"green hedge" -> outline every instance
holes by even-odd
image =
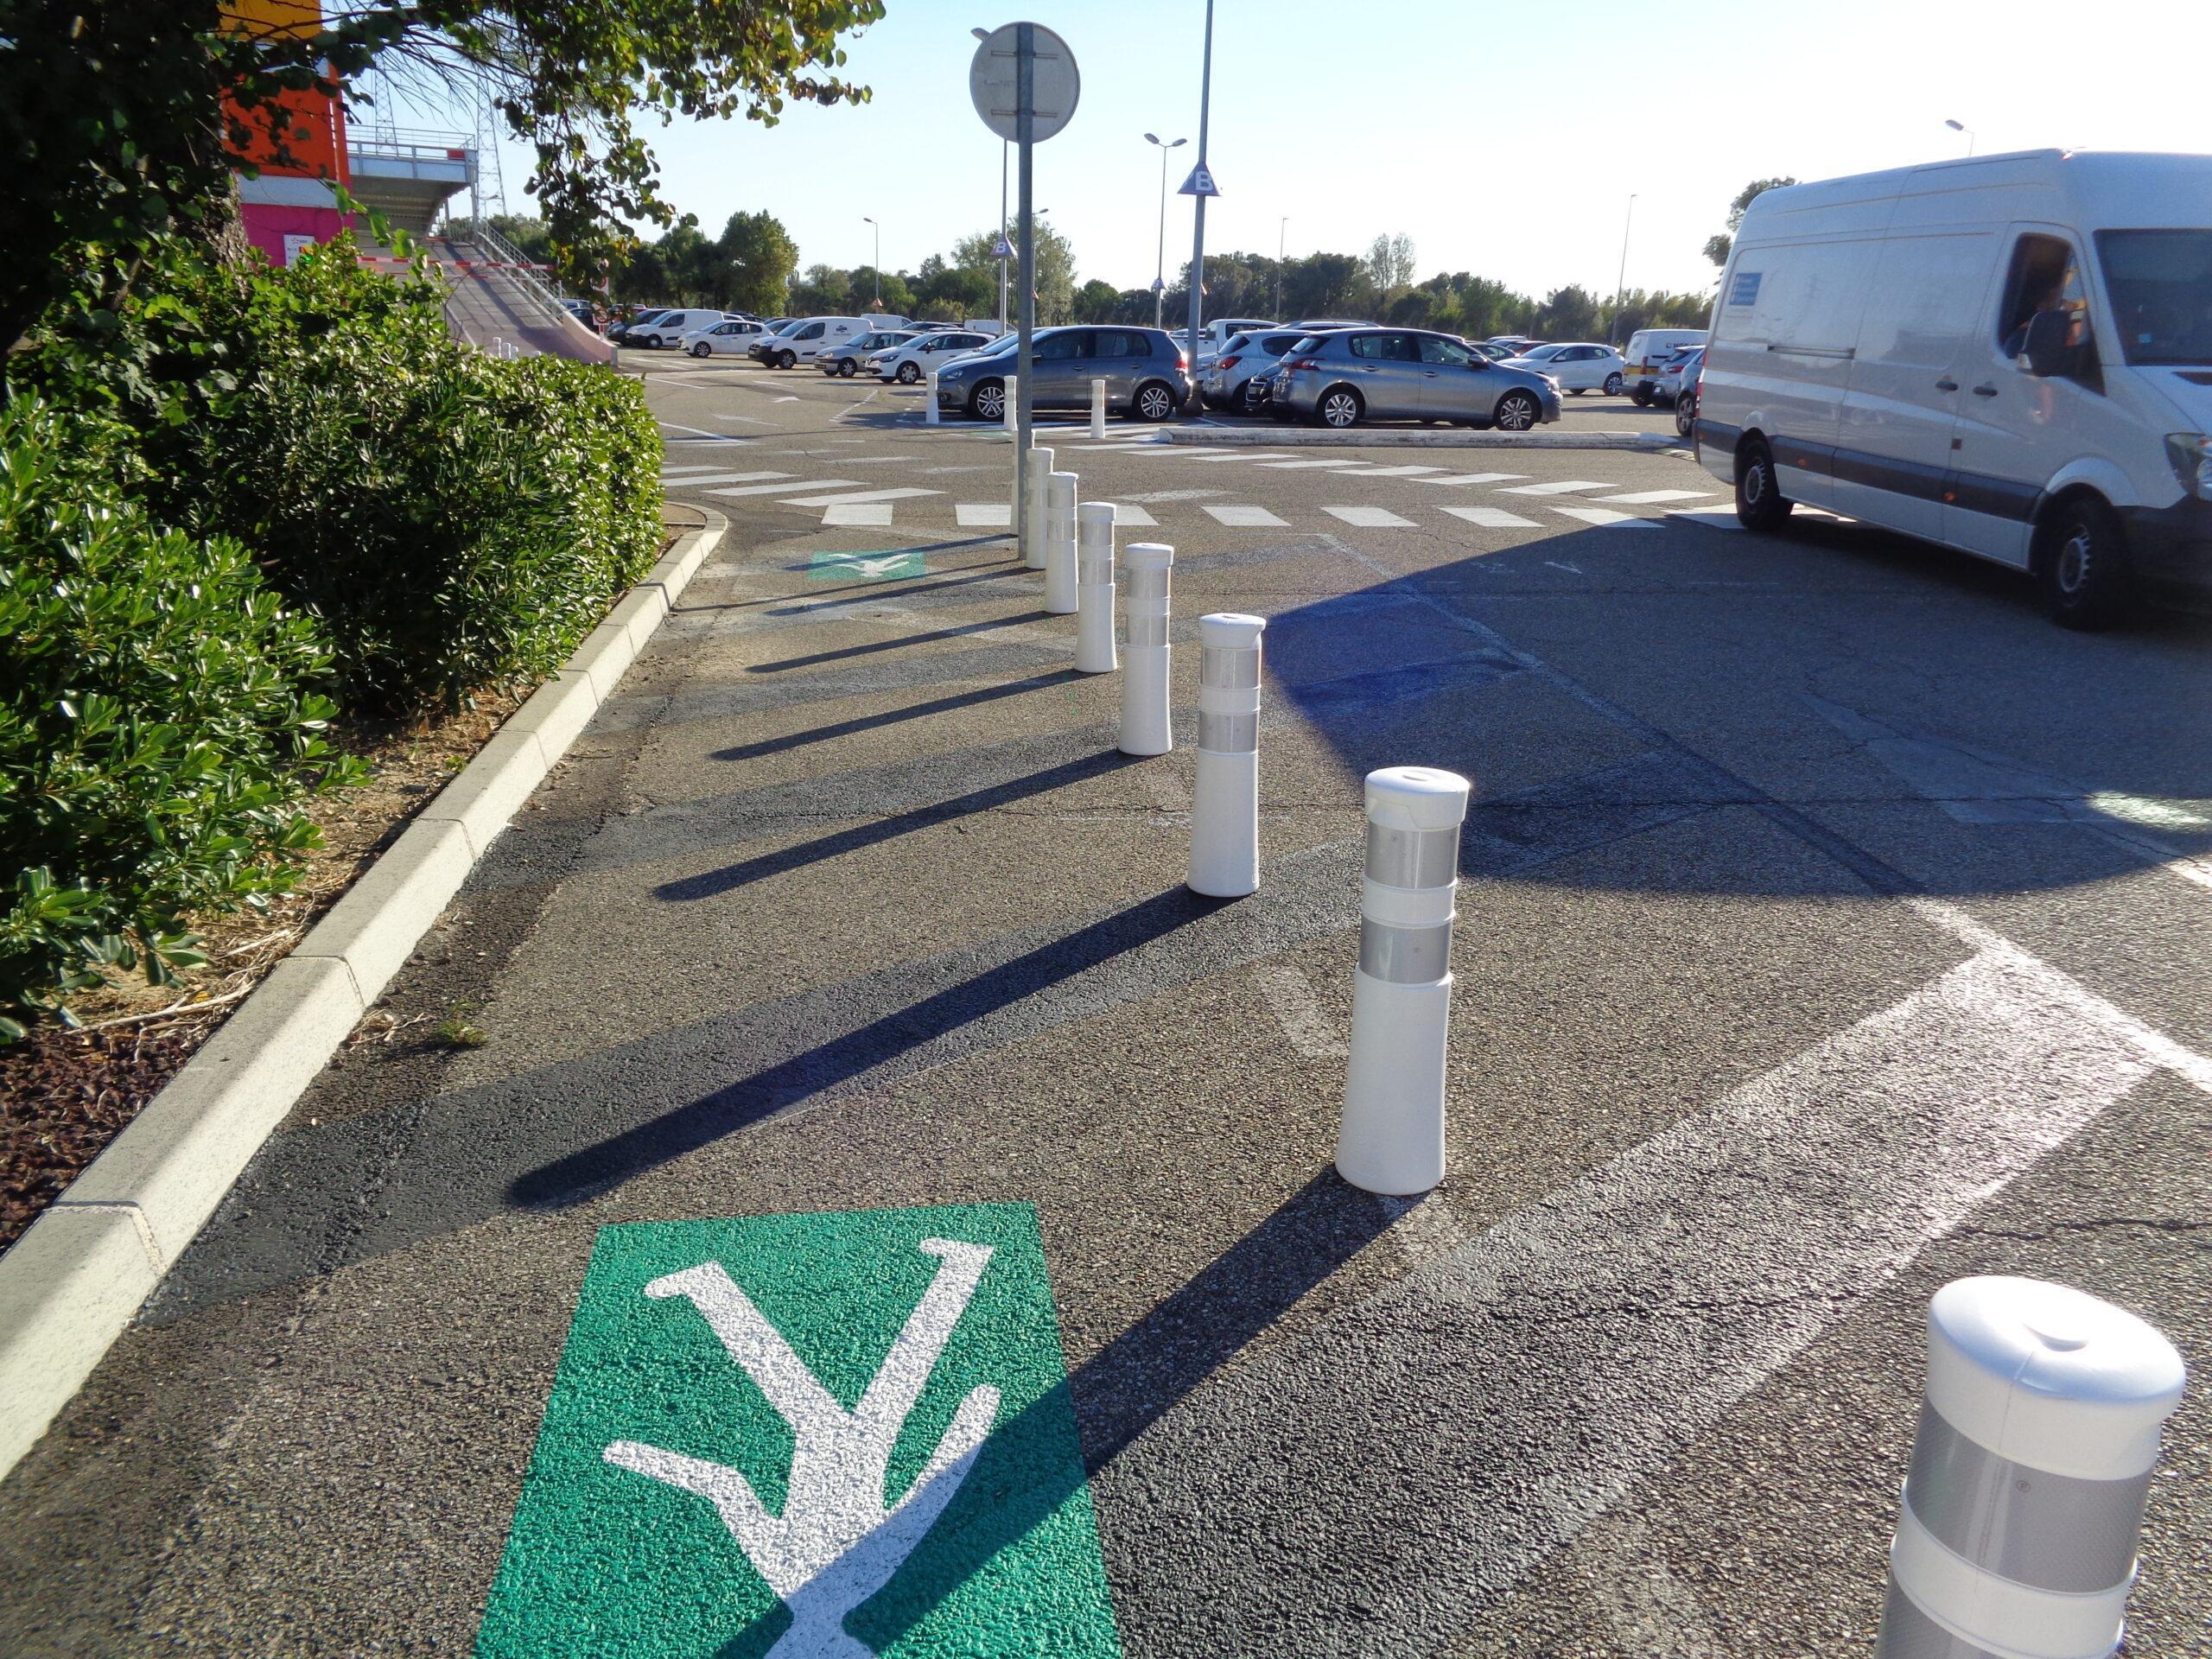
[[[289,880],[287,855],[315,844],[316,831],[295,805],[315,791],[355,780],[353,764],[332,755],[322,734],[334,705],[303,690],[327,678],[330,653],[312,620],[285,607],[238,542],[160,529],[117,486],[133,467],[120,429],[18,397],[0,406],[0,849],[11,881],[0,903],[0,1008],[38,1009],[56,994],[99,982],[103,967],[142,965],[156,982],[199,960],[183,918],[252,903]],[[0,1011],[0,1035],[21,1035],[20,1023]]]

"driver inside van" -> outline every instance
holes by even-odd
[[[2085,302],[2070,256],[2063,256],[2050,263],[2038,262],[2025,273],[2013,313],[2012,325],[2004,338],[2002,350],[2005,357],[2017,359],[2024,353],[2030,326],[2037,316],[2049,312],[2064,315],[2069,324],[2066,344],[2078,346],[2084,337]]]

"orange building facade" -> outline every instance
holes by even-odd
[[[338,209],[330,185],[350,187],[345,115],[339,99],[314,91],[281,93],[251,108],[227,106],[234,153],[240,162],[255,168],[255,175],[239,177],[242,219],[248,238],[275,264],[289,264],[302,245],[330,240],[353,222]],[[226,27],[257,37],[315,35],[323,27],[319,0],[223,0],[222,13]]]

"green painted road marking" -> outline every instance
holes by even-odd
[[[919,549],[880,552],[821,551],[812,555],[806,576],[810,582],[864,582],[904,580],[925,575],[925,560]]]
[[[600,1230],[478,1642],[478,1659],[933,1659],[1031,1655],[1100,1659],[1120,1655],[1035,1214],[1026,1204],[610,1225]]]

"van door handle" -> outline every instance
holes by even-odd
[[[1935,383],[1937,390],[1947,392],[1954,392],[1959,390],[1959,384],[1947,376]]]
[[[1987,397],[1993,397],[1999,395],[1999,389],[1993,384],[1985,384],[1973,388],[1974,395]]]

